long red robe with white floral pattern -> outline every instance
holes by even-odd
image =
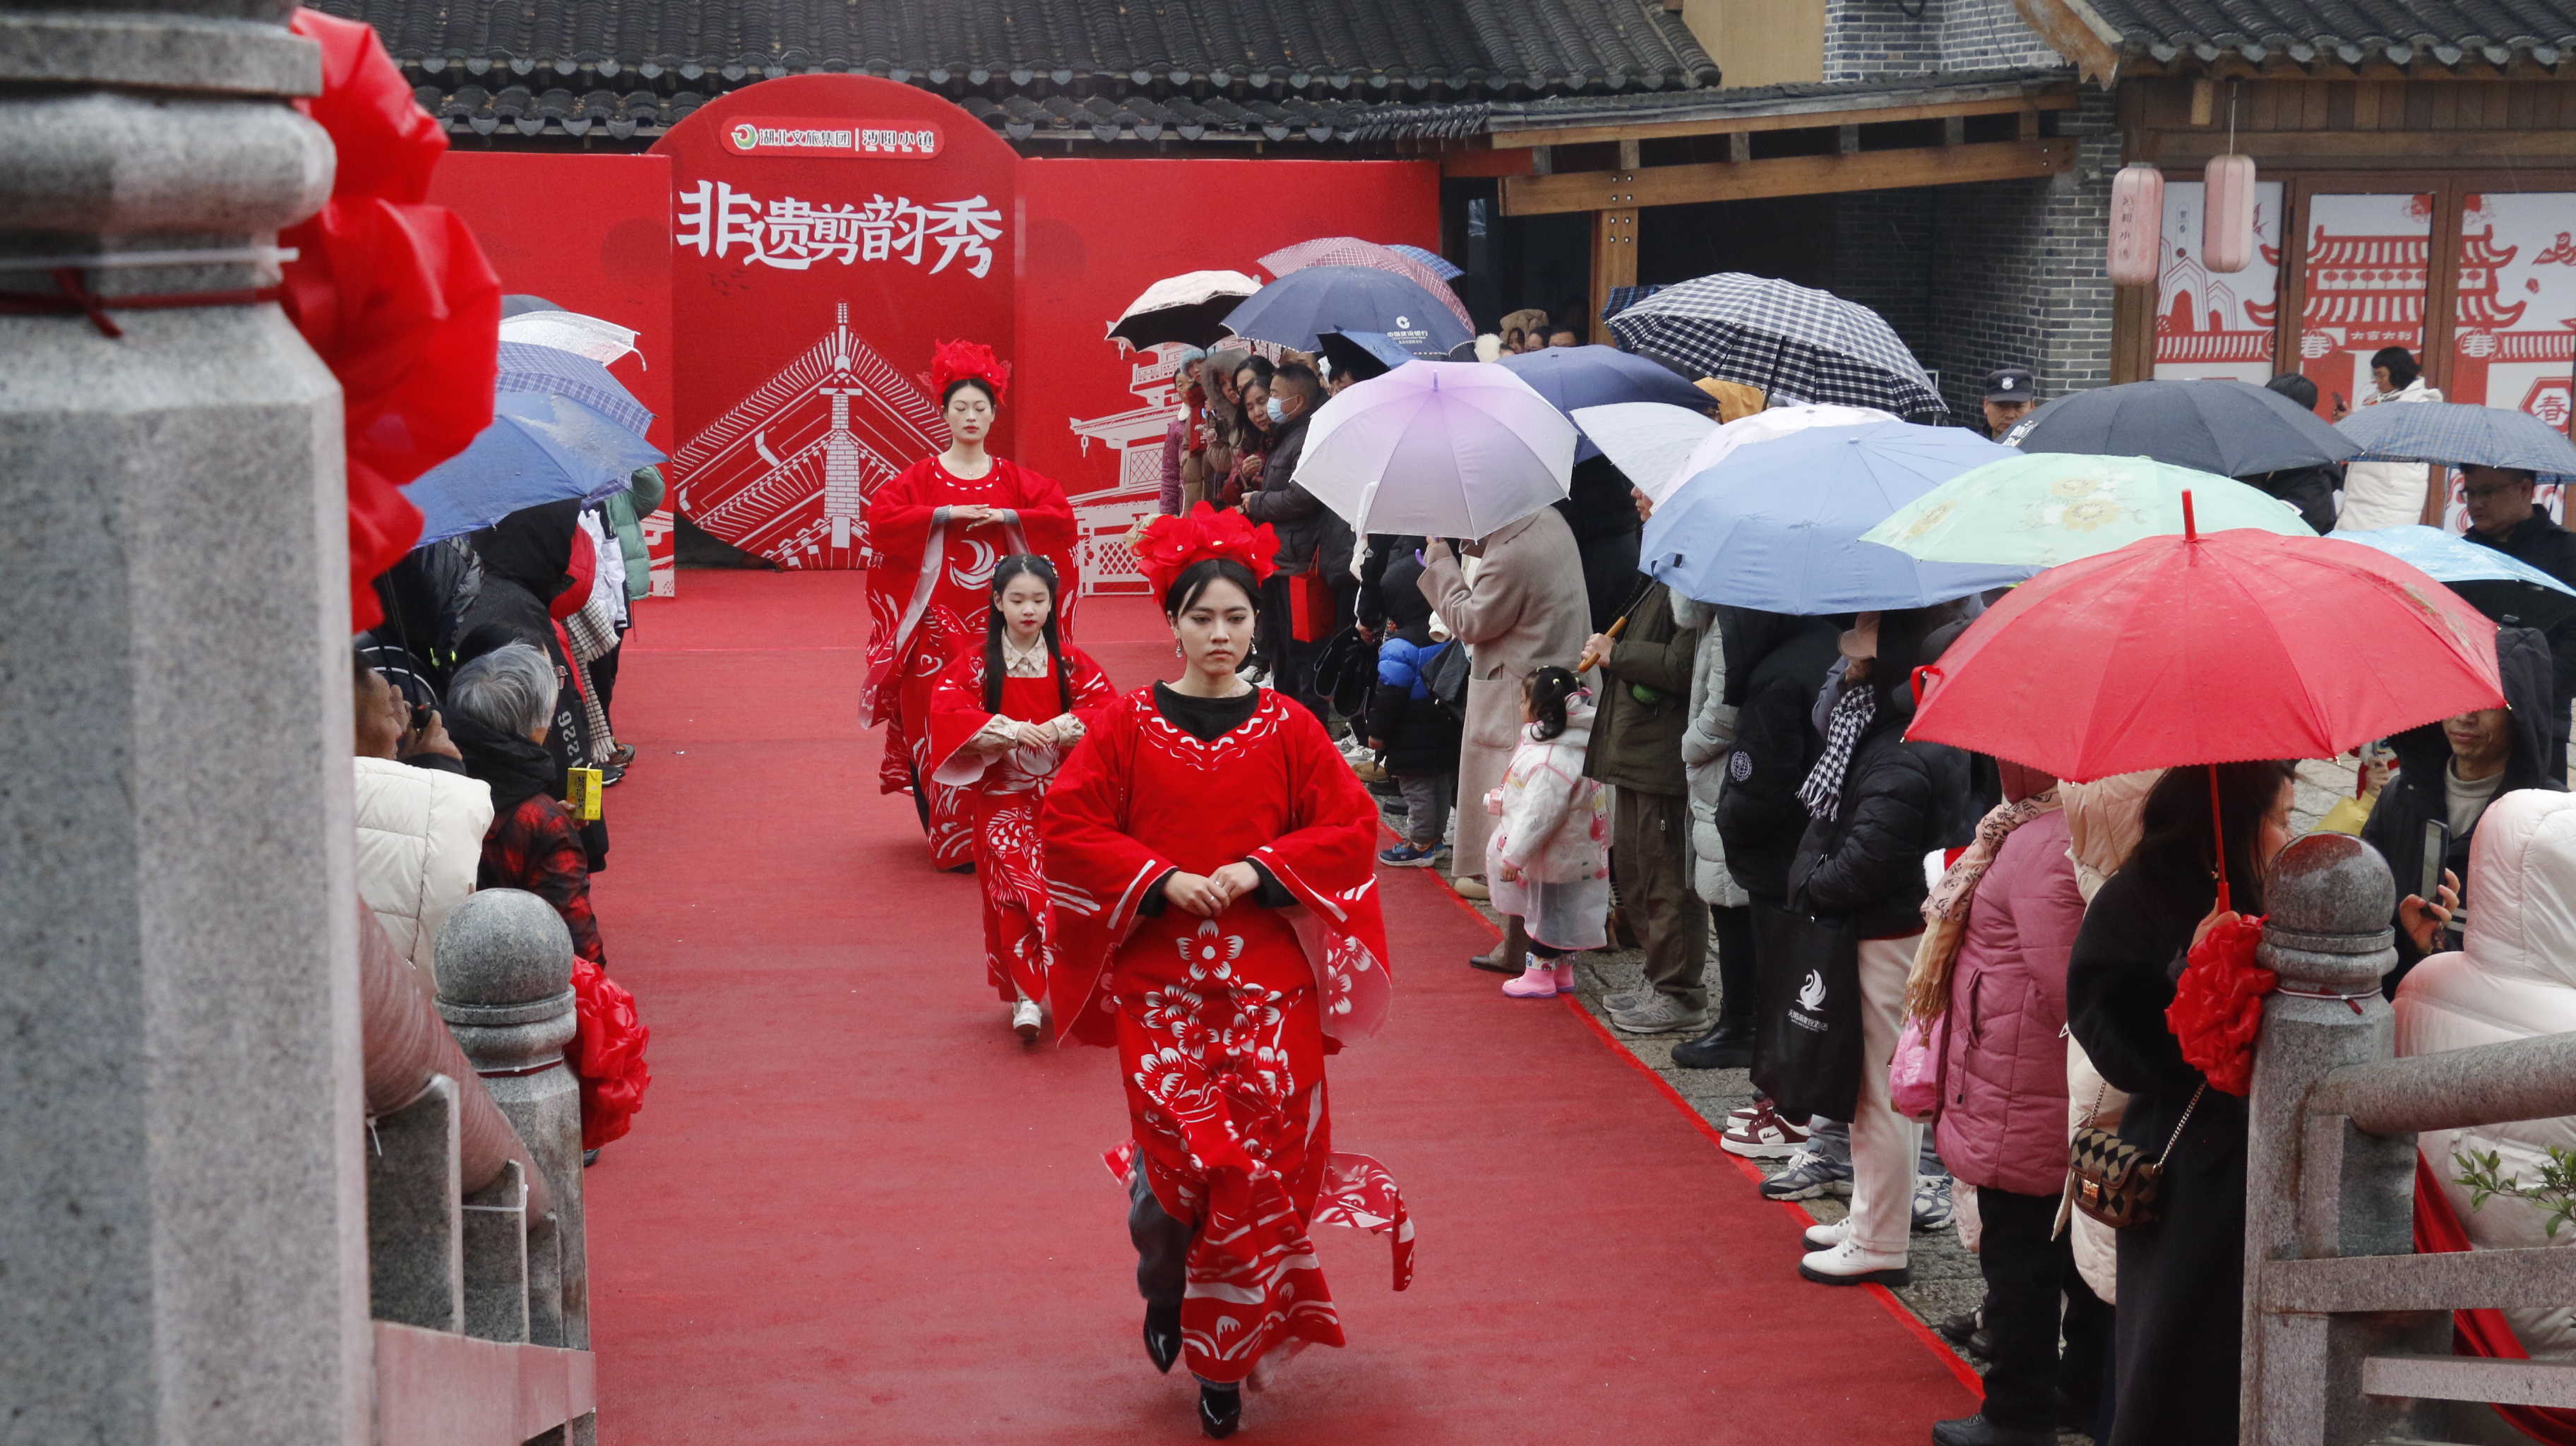
[[[1016,748],[995,756],[967,745],[997,715],[985,708],[986,657],[979,647],[957,656],[941,676],[932,698],[929,750],[932,782],[958,790],[967,807],[982,898],[988,973],[1001,1001],[1042,1000],[1052,952],[1051,925],[1038,832],[1039,801],[1075,744]],[[1115,695],[1109,678],[1089,656],[1070,646],[1063,648],[1064,687],[1053,677],[1004,677],[999,716],[1026,723],[1044,723],[1070,713],[1082,722]]]
[[[1323,1085],[1325,1055],[1377,1028],[1389,1004],[1388,954],[1374,874],[1377,809],[1312,713],[1267,690],[1249,721],[1206,743],[1161,717],[1149,686],[1103,707],[1052,788],[1041,811],[1049,888],[1058,919],[1060,955],[1048,982],[1061,1036],[1118,1049],[1134,1136],[1108,1155],[1117,1174],[1140,1163],[1156,1200],[1173,1219],[1193,1225],[1181,1324],[1187,1368],[1210,1382],[1243,1381],[1267,1353],[1344,1340],[1307,1232],[1312,1223],[1352,1224],[1393,1236],[1397,1290],[1409,1282],[1412,1231],[1391,1176],[1369,1156],[1333,1153]],[[1276,910],[1243,896],[1213,920],[1171,906],[1155,917],[1141,910],[1172,868],[1202,875],[1246,859],[1263,867],[1297,900]]]
[[[911,792],[918,782],[928,808],[929,845],[935,866],[950,869],[973,857],[971,818],[954,789],[931,781],[928,722],[932,691],[949,660],[981,638],[995,565],[1004,554],[1033,551],[1050,557],[1059,572],[1060,635],[1067,636],[1080,582],[1073,562],[1077,526],[1060,484],[998,456],[982,479],[961,479],[935,456],[919,460],[883,486],[869,501],[869,543],[881,560],[871,568],[866,584],[872,623],[860,720],[863,727],[887,726],[880,772],[881,793]],[[942,521],[941,508],[979,506],[1011,510],[1009,521],[969,528]]]

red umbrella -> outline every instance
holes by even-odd
[[[2467,711],[2503,706],[2491,623],[2419,569],[2353,542],[2243,530],[2196,534],[2186,493],[2186,534],[2151,538],[2045,571],[1998,602],[1915,680],[1922,700],[1908,736],[1994,755],[2073,781],[2193,764],[2330,757],[2373,739]]]

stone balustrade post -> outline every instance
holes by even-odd
[[[552,1212],[528,1222],[526,1271],[529,1283],[528,1338],[537,1344],[589,1349],[579,1083],[564,1056],[578,1029],[571,982],[574,956],[570,934],[552,907],[533,894],[507,888],[478,891],[452,911],[435,944],[435,968],[440,1012],[552,1188]],[[596,1416],[585,1416],[560,1438],[574,1446],[593,1440]]]
[[[2393,1048],[2393,1015],[2379,984],[2395,961],[2390,924],[2396,892],[2384,860],[2354,837],[2321,832],[2297,839],[2276,859],[2264,893],[2269,915],[2258,961],[2279,975],[2279,990],[2267,1000],[2249,1106],[2242,1442],[2358,1444],[2413,1432],[2416,1403],[2362,1392],[2362,1360],[2371,1353],[2445,1349],[2448,1337],[2438,1316],[2339,1314],[2266,1308],[2266,1267],[2270,1262],[2412,1253],[2413,1135],[2370,1136],[2339,1115],[2311,1115],[2310,1098],[2319,1081],[2338,1067],[2388,1058]]]
[[[371,1378],[354,921],[349,593],[340,401],[334,380],[273,303],[110,312],[118,338],[79,314],[0,314],[0,779],[0,1300],[0,1441],[322,1446],[368,1439]],[[56,294],[58,266],[104,297],[244,290],[275,284],[274,234],[318,209],[332,182],[330,141],[286,102],[320,90],[319,51],[283,28],[294,0],[156,0],[151,6],[53,0],[0,11],[0,290]]]

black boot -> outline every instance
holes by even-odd
[[[1998,1425],[1980,1413],[1974,1416],[1936,1422],[1931,1429],[1931,1437],[1936,1446],[2055,1446],[2057,1431],[2047,1428],[2018,1428]]]
[[[1150,1303],[1146,1310],[1143,1329],[1143,1338],[1150,1358],[1159,1371],[1167,1374],[1182,1352],[1182,1341],[1179,1306],[1176,1301],[1166,1313]]]
[[[1214,1386],[1203,1382],[1200,1387],[1199,1418],[1203,1434],[1212,1439],[1224,1439],[1233,1435],[1240,1426],[1242,1406],[1241,1389],[1235,1386]]]
[[[1673,1047],[1671,1058],[1676,1066],[1691,1069],[1748,1069],[1752,1060],[1754,1033],[1749,1020],[1722,1016],[1708,1033]]]

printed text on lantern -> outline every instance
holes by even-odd
[[[764,202],[723,182],[701,181],[680,192],[675,245],[702,255],[802,271],[823,260],[848,265],[863,262],[900,261],[937,273],[962,260],[964,270],[979,280],[988,274],[993,258],[990,244],[1002,234],[1002,214],[982,196],[924,206],[904,197],[873,196],[864,203],[833,206],[787,197]]]

